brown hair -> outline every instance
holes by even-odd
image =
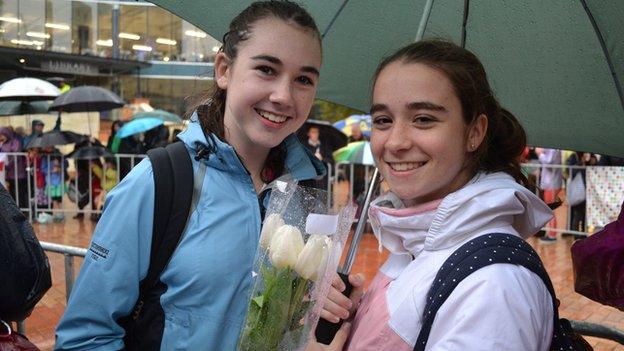
[[[312,31],[320,40],[321,36],[314,20],[308,12],[296,3],[286,0],[273,0],[271,1],[258,1],[253,3],[245,9],[232,20],[229,26],[229,30],[223,37],[223,44],[219,51],[224,53],[233,63],[236,59],[240,42],[248,40],[253,29],[253,24],[262,19],[273,17],[286,21],[290,21],[304,28]],[[187,110],[187,118],[197,110],[200,124],[205,135],[214,134],[225,141],[224,118],[225,105],[227,94],[226,90],[220,88],[215,84],[213,88],[196,97]],[[264,182],[268,182],[272,180],[283,172],[286,151],[281,144],[270,150],[261,173],[261,177]]]
[[[470,126],[480,114],[486,115],[488,122],[488,127],[484,140],[473,153],[468,165],[474,171],[496,172],[500,171],[508,173],[519,183],[527,185],[528,181],[521,171],[520,162],[520,157],[526,145],[526,134],[522,126],[513,114],[500,105],[490,87],[484,67],[476,56],[471,52],[450,42],[439,40],[427,40],[414,43],[404,47],[382,61],[375,72],[373,83],[375,83],[381,71],[391,63],[399,61],[406,63],[420,63],[433,68],[445,74],[450,81],[461,104],[465,123]]]

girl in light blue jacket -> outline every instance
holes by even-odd
[[[321,44],[318,29],[309,14],[296,4],[286,1],[255,2],[234,18],[215,59],[214,92],[199,99],[187,130],[179,135],[191,156],[196,179],[200,168],[206,170],[195,189],[200,191],[197,205],[192,209],[180,243],[159,279],[165,286],[159,298],[161,310],[150,327],[150,344],[142,349],[181,350],[234,350],[243,324],[252,282],[251,272],[261,227],[265,184],[287,172],[299,181],[323,176],[324,168],[292,135],[308,117],[316,92],[321,62]],[[154,216],[154,183],[151,163],[146,158],[107,195],[105,207],[64,315],[56,331],[56,350],[118,350],[124,348],[124,330],[118,323],[119,318],[129,315],[137,300],[140,282],[148,271]]]

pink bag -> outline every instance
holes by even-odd
[[[571,247],[575,284],[575,291],[599,303],[615,307],[624,311],[624,203],[618,218],[615,222],[610,223],[601,230],[585,239],[577,241]]]

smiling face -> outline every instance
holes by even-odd
[[[409,206],[441,198],[460,188],[469,181],[473,173],[466,165],[471,152],[482,142],[487,124],[481,116],[476,120],[481,121],[468,129],[463,118],[461,104],[449,79],[441,72],[423,64],[397,61],[386,66],[377,77],[373,92],[371,148],[379,170],[389,185],[391,190]]]
[[[248,39],[241,42],[236,59],[232,62],[224,53],[218,54],[215,63],[215,74],[216,82],[221,89],[227,90],[224,120],[226,139],[237,151],[245,153],[244,150],[263,149],[267,151],[280,143],[290,134],[296,131],[305,121],[309,113],[315,96],[321,62],[321,50],[319,40],[311,30],[305,29],[296,24],[272,17],[257,21],[253,25]]]

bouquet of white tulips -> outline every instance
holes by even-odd
[[[254,271],[252,275],[255,279],[244,328],[239,343],[239,350],[248,351],[300,350],[305,347],[317,323],[335,271],[339,262],[342,249],[355,215],[355,207],[350,205],[338,211],[332,211],[326,207],[327,193],[321,190],[301,187],[295,183],[279,180],[274,183],[270,201],[262,227]]]

